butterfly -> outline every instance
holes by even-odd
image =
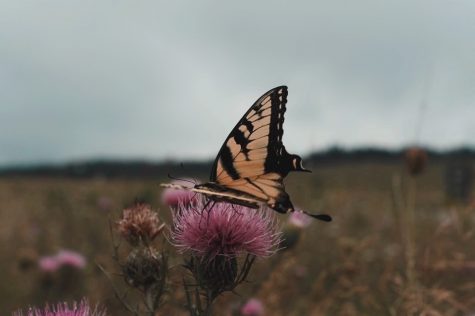
[[[219,151],[211,169],[210,182],[196,185],[191,188],[176,184],[162,184],[163,187],[178,189],[188,189],[204,195],[213,201],[227,202],[257,209],[262,203],[280,213],[287,213],[296,211],[284,186],[283,180],[291,171],[312,172],[303,167],[302,158],[297,155],[287,153],[282,141],[284,116],[286,109],[288,90],[286,86],[279,86],[268,91],[257,100],[244,115],[230,133]],[[301,211],[317,219],[325,221],[331,221],[331,216],[323,214],[312,214]]]

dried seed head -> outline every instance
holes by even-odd
[[[131,245],[136,246],[141,242],[147,244],[153,240],[164,228],[165,224],[161,224],[157,212],[153,211],[149,204],[136,204],[135,206],[123,210],[123,217],[117,223],[117,228],[121,236],[131,244]]]
[[[412,147],[407,150],[405,154],[406,162],[408,170],[411,175],[415,176],[421,173],[424,169],[427,162],[428,158],[426,151],[418,147]]]

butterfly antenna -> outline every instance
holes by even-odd
[[[309,213],[305,211],[302,210],[303,213],[313,218],[323,221],[327,222],[331,222],[332,221],[332,217],[330,215],[324,214],[315,214]]]
[[[197,181],[190,180],[188,179],[184,179],[172,176],[169,172],[167,175],[167,177],[170,179],[179,181],[188,182],[194,185],[198,184],[197,183]]]

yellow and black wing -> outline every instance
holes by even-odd
[[[284,188],[283,179],[290,171],[307,171],[302,166],[300,156],[288,154],[282,142],[284,116],[288,94],[286,86],[279,86],[269,91],[260,97],[244,115],[231,132],[222,146],[214,162],[210,178],[211,183],[215,183],[223,189],[229,190],[230,194],[254,199],[258,202],[265,203],[275,210],[284,213],[293,211],[294,209],[289,197]]]
[[[210,177],[210,182],[196,185],[192,188],[173,184],[162,184],[163,187],[178,189],[186,189],[202,194],[215,201],[223,201],[255,208],[264,203],[278,212],[285,213],[295,211],[288,195],[285,191],[283,180],[290,171],[310,171],[303,168],[301,158],[296,155],[289,154],[282,143],[284,114],[286,110],[287,86],[279,86],[269,91],[260,97],[244,115],[225,140],[214,162]],[[299,211],[320,220],[331,221],[331,217],[324,214],[312,214],[299,209]]]

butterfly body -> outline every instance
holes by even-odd
[[[260,97],[243,116],[225,140],[214,162],[210,176],[210,182],[196,185],[190,190],[203,194],[214,201],[222,201],[257,208],[263,203],[280,213],[286,213],[295,211],[283,183],[283,179],[292,171],[311,172],[303,167],[301,157],[288,153],[282,143],[284,114],[286,110],[287,96],[287,86],[280,86],[270,90]],[[332,219],[326,215],[308,215],[327,221]],[[167,187],[186,188],[178,185],[163,185]]]
[[[194,191],[202,193],[210,199],[217,202],[226,202],[234,204],[237,204],[252,208],[258,208],[261,203],[265,203],[265,201],[256,201],[255,197],[246,194],[236,190],[231,190],[216,183],[209,182],[202,184],[198,184],[193,187]]]

